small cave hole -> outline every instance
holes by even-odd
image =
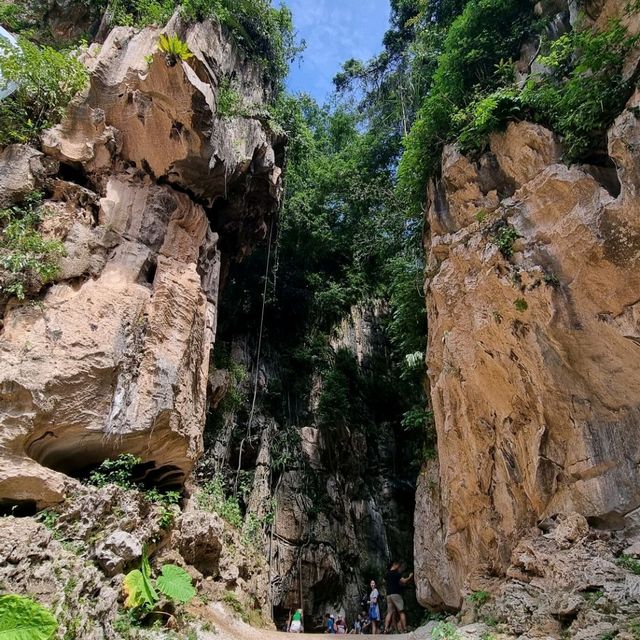
[[[60,163],[58,174],[58,177],[65,181],[73,183],[86,188],[92,189],[92,186],[81,164],[79,163]]]
[[[608,155],[602,153],[600,154],[594,154],[586,158],[580,168],[586,173],[595,179],[612,197],[617,198],[621,192],[621,184],[619,180],[616,165]]]
[[[152,286],[154,282],[157,271],[157,260],[153,257],[149,257],[145,262],[140,272],[140,275],[138,279],[138,284],[147,284]]]
[[[621,530],[625,528],[626,523],[624,515],[616,511],[612,511],[607,513],[596,516],[591,516],[587,517],[587,522],[591,528],[602,531]]]
[[[0,502],[0,517],[12,516],[17,517],[26,517],[35,516],[38,512],[36,500],[5,500]]]

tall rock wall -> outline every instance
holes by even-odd
[[[405,434],[392,422],[376,422],[374,438],[361,424],[350,423],[335,432],[320,422],[319,401],[327,380],[319,370],[313,374],[310,396],[296,397],[295,392],[282,393],[290,407],[294,407],[292,415],[283,414],[270,396],[287,387],[282,372],[282,362],[265,341],[259,365],[257,401],[250,434],[247,428],[255,374],[255,352],[253,340],[235,334],[231,349],[232,360],[252,373],[244,378],[240,390],[246,401],[219,421],[197,474],[204,479],[216,472],[233,478],[240,471],[241,484],[248,484],[246,502],[248,511],[263,522],[266,516],[271,524],[264,539],[264,549],[270,563],[271,593],[276,623],[286,621],[289,610],[304,607],[307,631],[320,629],[327,610],[352,620],[360,613],[360,602],[371,579],[382,580],[388,560],[393,556],[412,566],[412,522],[415,469],[412,465],[414,452],[402,442]],[[373,369],[376,358],[380,360],[388,347],[383,330],[386,308],[379,302],[354,307],[332,336],[331,347],[334,355],[345,349],[352,359],[354,375],[379,376],[381,371]],[[221,372],[211,377],[217,381]],[[224,317],[224,304],[219,311]],[[239,461],[239,445],[243,446]]]
[[[416,518],[416,564],[420,600],[425,604],[459,607],[464,587],[475,573],[504,575],[510,565],[512,550],[531,527],[558,514],[580,513],[594,528],[624,530],[630,540],[640,532],[640,377],[637,363],[640,340],[640,237],[638,192],[640,123],[637,116],[640,94],[634,96],[609,132],[609,153],[617,170],[565,165],[560,162],[560,148],[551,131],[525,122],[510,124],[506,132],[492,136],[490,152],[476,164],[449,147],[444,152],[441,180],[431,186],[427,236],[428,266],[427,294],[429,319],[428,373],[437,430],[439,466],[428,465],[419,481]],[[510,228],[518,232],[510,254],[497,246]]]
[[[210,351],[215,338],[219,283],[228,262],[248,253],[255,241],[263,238],[279,205],[284,141],[253,117],[222,117],[217,113],[218,89],[224,78],[231,78],[244,103],[258,107],[269,97],[260,68],[244,58],[213,21],[185,25],[176,15],[164,30],[115,28],[101,46],[93,45],[84,59],[90,71],[90,87],[71,106],[66,120],[43,135],[42,153],[20,145],[6,148],[0,158],[4,206],[38,187],[46,193],[43,234],[63,240],[66,252],[57,281],[44,289],[36,282],[31,302],[0,298],[0,501],[10,505],[30,503],[38,507],[61,501],[66,485],[106,458],[127,451],[144,460],[138,472],[156,486],[180,486],[201,452]],[[170,60],[157,47],[162,32],[181,36],[195,56],[187,62]]]

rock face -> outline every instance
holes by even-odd
[[[3,315],[0,336],[0,502],[37,504],[38,508],[61,500],[66,485],[106,458],[127,450],[144,460],[139,473],[161,486],[180,486],[201,451],[209,355],[214,340],[221,269],[230,261],[247,253],[255,241],[264,237],[280,200],[283,142],[254,118],[218,116],[216,106],[221,78],[237,75],[239,92],[247,103],[260,105],[268,95],[259,68],[246,61],[213,22],[185,25],[175,16],[164,31],[178,34],[189,46],[195,58],[172,66],[156,48],[161,29],[114,28],[101,48],[93,47],[86,61],[91,71],[90,88],[71,107],[67,120],[43,135],[43,154],[20,147],[7,148],[0,159],[1,197],[15,199],[37,186],[50,195],[44,206],[51,212],[43,224],[43,232],[64,241],[66,253],[57,282],[41,294],[38,304],[21,304],[14,300],[0,300]]]
[[[320,630],[323,616],[328,610],[351,620],[360,613],[360,602],[371,578],[382,580],[387,562],[393,556],[411,567],[413,498],[415,471],[410,464],[414,453],[402,445],[403,434],[388,423],[376,423],[376,439],[368,438],[362,426],[353,424],[339,434],[328,432],[318,419],[318,404],[324,383],[321,374],[312,380],[310,397],[292,399],[292,404],[307,402],[308,407],[299,409],[296,423],[290,424],[273,410],[274,404],[258,401],[253,423],[252,436],[248,436],[242,414],[225,416],[205,456],[206,474],[213,470],[235,476],[238,466],[238,443],[245,437],[241,467],[242,481],[248,483],[248,511],[260,520],[268,517],[273,523],[273,536],[266,535],[264,548],[270,561],[271,594],[276,623],[285,622],[289,609],[304,606],[306,631]],[[370,368],[387,346],[381,329],[386,311],[381,303],[355,308],[337,329],[331,345],[333,351],[347,350],[359,375],[376,375]],[[272,355],[262,355],[258,377],[260,398],[267,396],[267,390],[281,385],[279,361]],[[231,350],[233,360],[251,371],[255,353],[250,343],[237,335]],[[253,391],[254,372],[246,376],[242,393],[250,399]],[[416,605],[410,593],[407,601]]]
[[[428,528],[436,542],[425,539],[416,544],[420,600],[425,604],[459,607],[465,582],[474,571],[506,572],[512,552],[528,527],[557,514],[578,512],[595,528],[624,530],[629,537],[637,535],[640,510],[640,377],[636,363],[640,341],[638,294],[640,290],[640,228],[637,221],[640,158],[635,150],[640,128],[636,113],[640,95],[635,95],[609,132],[609,151],[618,175],[600,175],[580,166],[567,167],[560,162],[559,147],[548,130],[526,123],[510,124],[506,132],[492,136],[490,153],[477,165],[460,155],[452,164],[453,148],[446,151],[441,182],[431,186],[427,244],[429,255],[427,291],[429,319],[428,369],[438,438],[439,469],[426,467],[419,485],[415,529]],[[492,164],[491,183],[482,172],[483,162]]]
[[[123,574],[139,567],[144,552],[152,557],[153,573],[156,577],[164,563],[178,564],[188,572],[203,599],[220,600],[225,592],[253,615],[253,623],[264,625],[271,618],[268,603],[268,574],[264,558],[243,541],[241,533],[225,522],[216,514],[198,510],[193,501],[188,501],[182,514],[176,504],[171,508],[172,520],[168,522],[166,506],[153,502],[148,494],[107,484],[104,488],[84,487],[50,510],[38,522],[32,517],[15,518],[11,516],[0,518],[0,590],[4,593],[14,593],[34,598],[54,612],[60,626],[57,637],[72,637],[81,640],[103,640],[130,637],[118,624],[118,617],[122,618]]]

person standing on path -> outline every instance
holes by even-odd
[[[406,620],[406,615],[404,609],[404,602],[402,594],[405,585],[413,579],[413,572],[407,577],[403,579],[400,569],[400,562],[392,561],[386,575],[387,603],[387,613],[385,621],[385,629],[389,631],[394,614],[397,613],[399,617],[399,633],[406,633],[407,629]]]
[[[289,628],[289,632],[294,633],[303,633],[303,612],[300,608],[295,611],[292,617],[291,622]]]
[[[378,602],[379,598],[379,592],[377,588],[375,580],[371,580],[370,585],[371,591],[369,597],[369,618],[371,622],[371,632],[373,635],[377,634],[380,620],[380,611]]]

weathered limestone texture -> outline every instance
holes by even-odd
[[[227,262],[245,255],[256,241],[265,237],[280,201],[284,140],[252,117],[220,117],[216,111],[218,88],[224,77],[233,77],[245,103],[260,106],[269,95],[260,68],[246,60],[213,21],[187,25],[176,15],[164,30],[115,28],[101,47],[92,46],[85,61],[91,72],[90,88],[73,103],[66,120],[43,135],[43,154],[27,147],[11,146],[0,156],[0,178],[4,199],[16,200],[35,187],[47,192],[44,234],[63,240],[66,251],[59,278],[32,303],[0,298],[0,503],[34,503],[38,508],[62,500],[66,485],[106,458],[127,450],[144,460],[139,474],[166,488],[181,485],[201,451],[210,353],[215,335],[219,284]],[[195,58],[172,65],[157,47],[161,32],[176,33],[187,42]]]
[[[419,596],[423,604],[459,607],[466,582],[474,572],[505,574],[513,551],[528,528],[557,514],[578,513],[597,529],[620,530],[630,539],[638,535],[640,517],[640,372],[637,365],[640,345],[640,235],[638,190],[640,125],[637,115],[640,94],[635,95],[609,132],[609,152],[618,172],[597,181],[591,169],[561,164],[559,146],[549,131],[526,122],[510,124],[506,132],[492,136],[490,152],[477,164],[461,156],[451,164],[455,149],[446,149],[441,182],[431,184],[426,243],[429,257],[427,288],[429,324],[428,372],[438,437],[439,469],[428,464],[418,486],[416,521],[416,562]],[[487,163],[494,165],[490,183],[482,169]],[[507,237],[512,230],[518,233],[512,244]]]

